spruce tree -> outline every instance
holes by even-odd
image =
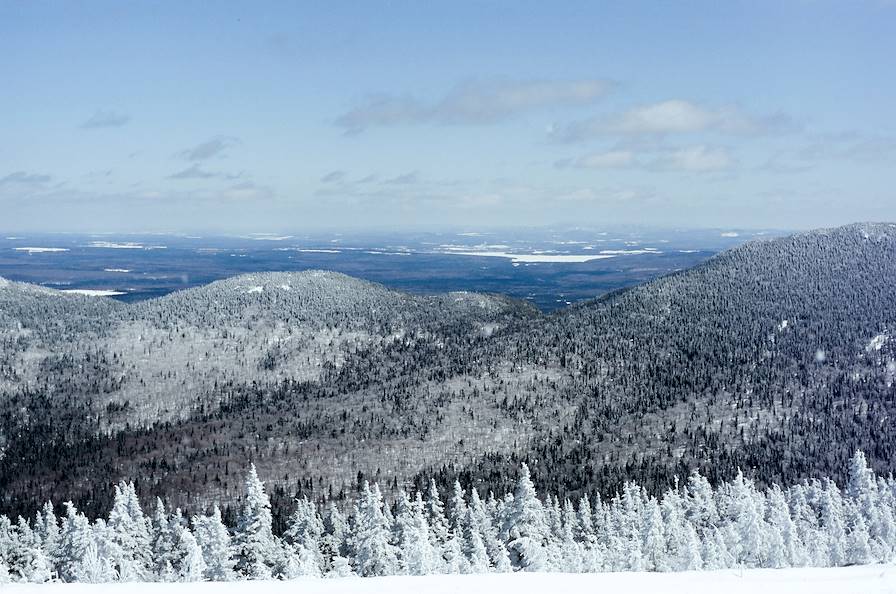
[[[245,495],[243,507],[239,518],[234,539],[235,563],[237,572],[246,579],[255,580],[271,579],[273,575],[272,571],[279,561],[280,552],[272,531],[272,517],[270,501],[259,478],[254,464],[251,464],[245,483]]]
[[[202,550],[190,530],[185,527],[181,527],[179,533],[176,546],[177,556],[180,561],[178,571],[178,581],[185,582],[194,582],[203,581],[205,577],[206,565],[204,559]]]
[[[324,529],[322,520],[318,514],[315,506],[305,497],[296,500],[296,508],[290,518],[284,536],[286,541],[302,559],[301,567],[302,575],[322,576],[324,571],[324,560],[321,550]]]
[[[194,516],[192,522],[194,529],[194,535],[202,553],[205,565],[204,578],[210,581],[232,581],[235,577],[233,551],[230,533],[223,522],[219,506],[215,505],[211,516]]]
[[[545,546],[549,537],[542,504],[538,498],[526,464],[522,464],[513,499],[506,512],[504,532],[507,536],[506,545],[512,567],[517,570],[530,571],[545,571],[547,564]]]
[[[355,563],[357,574],[363,577],[391,575],[398,571],[398,560],[397,555],[390,541],[390,528],[383,512],[382,496],[376,484],[372,490],[365,480],[358,504],[354,537]]]

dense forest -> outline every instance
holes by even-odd
[[[266,478],[275,534],[286,531],[296,495],[347,511],[366,483],[377,483],[388,502],[399,501],[402,489],[450,488],[455,482],[498,493],[512,489],[522,462],[532,469],[536,488],[566,500],[611,498],[636,479],[648,497],[662,494],[696,470],[713,485],[734,479],[740,469],[761,488],[823,477],[845,482],[853,452],[861,448],[879,473],[895,471],[896,345],[890,337],[896,322],[896,225],[864,224],[752,242],[716,256],[700,266],[547,315],[522,302],[499,296],[462,293],[416,297],[331,272],[248,274],[132,305],[0,280],[0,513],[25,516],[45,501],[68,499],[89,518],[100,518],[113,503],[114,483],[133,480],[139,498],[157,498],[195,514],[217,500],[225,521],[236,521],[243,492],[243,471],[251,461]]]
[[[714,488],[696,470],[685,482],[655,498],[635,483],[628,483],[610,500],[592,502],[584,496],[577,503],[551,495],[539,498],[526,465],[521,466],[513,493],[483,498],[478,491],[455,482],[446,499],[434,483],[412,495],[401,489],[394,504],[385,503],[379,487],[365,483],[347,514],[331,503],[322,511],[306,498],[296,499],[282,537],[274,533],[270,499],[253,465],[247,474],[238,519],[228,527],[217,504],[210,511],[187,518],[179,508],[170,512],[159,498],[150,515],[145,514],[132,482],[116,484],[109,516],[92,522],[69,501],[60,523],[52,503],[46,503],[31,521],[0,516],[0,581],[38,582],[197,581],[268,580],[274,578],[410,575],[523,571],[597,572],[606,571],[671,571],[734,568],[826,567],[891,561],[896,553],[896,481],[873,474],[860,451],[852,457],[845,492],[829,479],[808,481],[783,489],[775,484],[763,491],[741,473]]]

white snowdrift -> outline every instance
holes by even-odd
[[[807,568],[709,571],[705,572],[564,574],[526,573],[470,575],[395,576],[376,578],[306,579],[283,582],[272,581],[268,582],[100,584],[2,584],[0,590],[5,594],[112,594],[126,591],[131,594],[243,594],[248,592],[264,594],[352,594],[494,594],[505,592],[520,594],[616,592],[630,594],[644,593],[683,594],[717,593],[732,594],[862,594],[891,593],[896,591],[896,567],[889,565],[868,565],[837,568]]]

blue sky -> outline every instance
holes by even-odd
[[[864,220],[896,220],[896,74],[896,3],[879,0],[840,2],[797,0],[734,2],[246,2],[0,2],[0,230],[78,231],[296,231],[314,229],[481,227],[551,224],[808,228]]]

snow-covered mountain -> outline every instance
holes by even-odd
[[[138,477],[145,494],[164,494],[184,505],[212,495],[228,500],[240,491],[229,470],[252,460],[275,480],[274,507],[297,492],[334,496],[353,490],[360,476],[388,484],[457,478],[506,490],[520,461],[527,459],[542,487],[562,495],[615,491],[625,479],[637,479],[649,489],[661,490],[695,466],[713,480],[732,477],[738,467],[784,484],[821,473],[841,478],[849,455],[862,447],[880,472],[894,470],[896,431],[887,420],[896,408],[896,347],[889,337],[896,332],[896,225],[864,224],[745,244],[690,270],[549,315],[505,297],[463,293],[416,297],[332,272],[248,274],[133,305],[6,282],[0,288],[0,509],[25,509],[55,493],[72,498],[88,511],[104,509],[108,501],[91,484]]]

